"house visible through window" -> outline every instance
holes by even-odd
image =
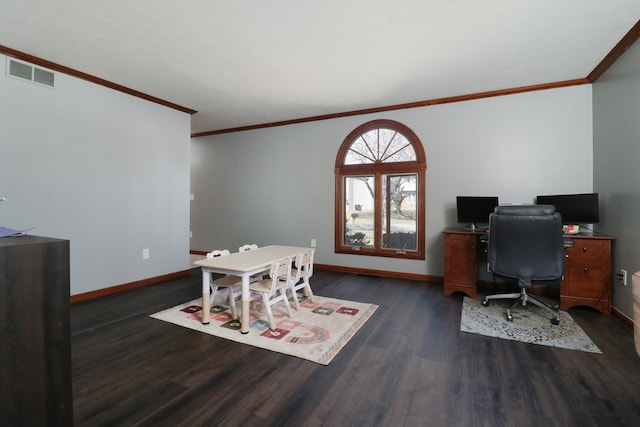
[[[360,126],[350,133],[341,145],[336,159],[335,252],[417,259],[424,259],[425,213],[425,180],[426,160],[422,144],[415,133],[403,124],[389,120],[374,120]]]

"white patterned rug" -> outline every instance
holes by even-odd
[[[303,298],[300,303],[300,312],[292,308],[294,318],[289,318],[282,302],[271,307],[277,324],[274,331],[270,330],[266,312],[259,311],[259,304],[251,309],[249,334],[240,333],[240,321],[232,319],[229,308],[225,301],[216,298],[211,307],[211,321],[209,325],[201,325],[202,311],[200,298],[151,315],[150,317],[234,341],[309,360],[320,364],[327,365],[377,309],[377,305],[334,299],[315,295],[313,303]],[[217,294],[224,298],[225,292]]]
[[[460,331],[542,345],[602,354],[600,350],[566,311],[560,310],[559,314],[560,324],[555,326],[550,323],[551,315],[546,311],[532,304],[523,307],[519,306],[512,310],[513,321],[507,321],[505,313],[507,308],[512,304],[512,300],[492,300],[486,308],[480,301],[465,296],[463,302]]]

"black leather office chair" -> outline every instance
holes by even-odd
[[[563,236],[561,215],[550,205],[515,205],[513,206],[498,206],[490,216],[490,225],[487,239],[487,259],[489,270],[495,277],[518,285],[521,290],[516,293],[500,294],[486,296],[482,304],[486,306],[491,299],[513,298],[517,299],[506,313],[507,321],[513,321],[511,310],[519,303],[525,305],[530,302],[538,306],[549,310],[553,315],[551,323],[555,325],[559,324],[558,304],[549,304],[528,294],[527,290],[533,285],[559,286],[565,272],[566,251],[565,246],[572,246],[572,241]]]

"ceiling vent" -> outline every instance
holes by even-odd
[[[8,58],[7,69],[7,73],[9,76],[52,87],[54,87],[55,78],[55,74],[51,71],[37,67],[31,64],[19,61],[12,58]]]

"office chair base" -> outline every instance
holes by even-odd
[[[552,312],[553,316],[550,320],[552,325],[559,325],[559,317],[558,312],[559,308],[558,304],[548,304],[538,299],[527,294],[524,287],[520,293],[502,294],[492,295],[486,296],[482,303],[483,306],[488,306],[491,299],[515,299],[515,300],[511,307],[507,308],[506,313],[506,321],[513,321],[513,316],[510,311],[520,303],[522,306],[526,306],[528,302],[530,302],[537,306]]]

